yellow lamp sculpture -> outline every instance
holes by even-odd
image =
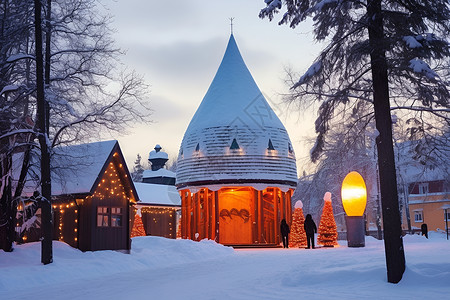
[[[358,172],[352,171],[344,179],[342,184],[341,195],[344,209],[347,215],[346,219],[347,231],[347,239],[349,247],[365,247],[365,230],[363,214],[365,210],[367,199],[367,195],[366,186],[363,177]]]

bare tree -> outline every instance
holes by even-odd
[[[114,46],[110,24],[111,17],[97,10],[98,0],[47,0],[39,3],[44,3],[42,21],[38,24],[43,30],[44,65],[42,74],[44,78],[46,127],[48,137],[46,141],[51,148],[61,144],[77,143],[99,138],[105,133],[124,133],[126,128],[136,122],[149,122],[151,113],[146,103],[147,86],[141,76],[122,67],[120,59],[123,52]],[[1,120],[0,128],[2,185],[0,191],[0,249],[12,250],[11,237],[2,234],[7,231],[9,236],[14,236],[12,220],[16,201],[20,198],[28,169],[30,155],[38,153],[31,150],[39,147],[36,141],[38,131],[35,127],[37,117],[36,110],[37,88],[35,68],[36,42],[33,29],[34,5],[33,1],[15,1],[7,0],[1,2],[0,13],[0,39],[5,42],[0,45],[0,94],[1,113],[10,116]],[[13,154],[18,151],[26,153],[18,158],[22,169],[17,184],[10,184],[11,178]]]

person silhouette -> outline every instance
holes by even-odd
[[[307,213],[304,224],[304,228],[306,233],[307,241],[307,249],[310,249],[312,245],[312,249],[316,248],[315,247],[314,238],[314,234],[317,233],[317,228],[315,223],[313,220],[311,215]]]
[[[288,224],[287,224],[285,219],[282,219],[280,227],[280,230],[282,238],[283,244],[283,248],[288,248],[289,242],[289,236],[290,230]]]

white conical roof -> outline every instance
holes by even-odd
[[[221,125],[229,125],[236,117],[249,126],[268,126],[285,129],[283,125],[267,102],[254,80],[245,63],[240,53],[233,35],[231,35],[224,56],[217,72],[205,96],[191,121],[185,134],[187,135],[192,131],[204,128]]]
[[[233,35],[231,35],[224,56],[217,72],[205,96],[186,130],[180,149],[177,167],[177,186],[203,185],[207,182],[221,183],[226,182],[231,184],[236,181],[243,183],[250,182],[282,182],[288,185],[295,185],[297,180],[295,157],[288,135],[283,125],[260,91],[244,62],[238,48]]]

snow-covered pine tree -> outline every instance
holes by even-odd
[[[144,169],[141,163],[141,158],[140,154],[137,154],[137,157],[134,163],[133,170],[131,173],[132,180],[135,182],[142,182],[142,180]]]
[[[401,230],[395,165],[392,141],[392,122],[390,110],[397,110],[403,116],[417,119],[429,133],[430,139],[438,133],[445,134],[448,141],[448,132],[450,101],[449,83],[450,55],[449,39],[450,23],[450,8],[448,0],[406,1],[369,0],[365,1],[345,0],[265,0],[266,6],[260,13],[261,18],[267,17],[271,20],[285,5],[280,24],[287,24],[293,28],[308,18],[314,19],[314,36],[317,41],[328,43],[305,74],[298,79],[293,79],[291,83],[291,93],[287,100],[299,102],[321,101],[316,125],[317,139],[311,153],[312,160],[317,160],[322,150],[336,110],[343,109],[351,110],[353,114],[361,116],[374,115],[378,132],[377,142],[381,199],[382,203],[387,273],[389,282],[396,283],[401,280],[405,267],[405,263]],[[358,103],[374,104],[372,110],[362,110]]]
[[[319,225],[318,230],[318,235],[317,240],[318,244],[322,245],[326,247],[333,247],[338,245],[337,240],[338,237],[336,223],[334,217],[331,199],[331,193],[327,192],[324,196],[324,204],[322,214]]]
[[[303,248],[307,246],[306,233],[305,234],[304,223],[305,220],[303,212],[303,204],[300,200],[295,203],[292,221],[290,233],[290,240],[289,238],[290,247],[296,247]]]

